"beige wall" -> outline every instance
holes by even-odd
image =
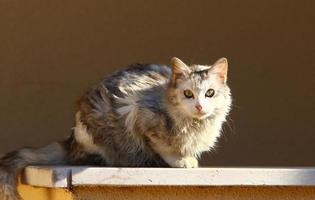
[[[204,157],[203,163],[209,165],[314,165],[313,153],[315,149],[314,120],[315,59],[314,32],[315,23],[314,2],[310,0],[294,1],[287,0],[267,1],[224,1],[220,0],[208,1],[138,1],[109,1],[57,0],[53,1],[33,0],[1,0],[0,6],[0,152],[5,152],[24,145],[35,146],[62,139],[68,135],[72,126],[76,100],[87,87],[101,79],[106,74],[134,62],[148,62],[167,63],[172,56],[177,56],[190,63],[210,63],[224,55],[230,60],[229,83],[233,91],[234,105],[230,122],[232,131],[227,127],[216,152]]]

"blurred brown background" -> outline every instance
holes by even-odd
[[[76,100],[85,89],[97,82],[108,73],[132,63],[139,62],[168,63],[171,56],[178,56],[188,63],[210,64],[220,57],[225,56],[230,61],[229,81],[234,97],[234,106],[230,122],[231,129],[226,125],[224,135],[221,139],[216,152],[203,156],[203,165],[240,166],[248,165],[263,166],[279,166],[314,165],[315,139],[314,127],[315,121],[314,91],[315,87],[315,2],[310,0],[292,1],[287,0],[265,1],[224,1],[220,0],[204,1],[138,1],[124,1],[112,0],[106,1],[62,0],[49,1],[37,0],[0,0],[0,152],[6,152],[22,146],[39,146],[55,140],[60,140],[69,135],[72,126]]]

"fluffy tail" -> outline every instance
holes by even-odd
[[[63,143],[53,143],[49,145],[42,148],[35,149],[31,148],[25,148],[15,151],[9,153],[0,158],[0,200],[20,200],[21,198],[17,191],[17,187],[18,177],[21,171],[28,165],[45,165],[66,164],[67,160],[67,154],[65,149]]]

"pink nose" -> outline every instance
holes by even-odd
[[[196,107],[195,108],[200,112],[202,110],[202,106],[199,104],[194,106]]]

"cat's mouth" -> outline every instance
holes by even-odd
[[[206,116],[207,114],[208,113],[201,111],[197,111],[199,112],[194,113],[195,117],[200,118],[202,118]]]

